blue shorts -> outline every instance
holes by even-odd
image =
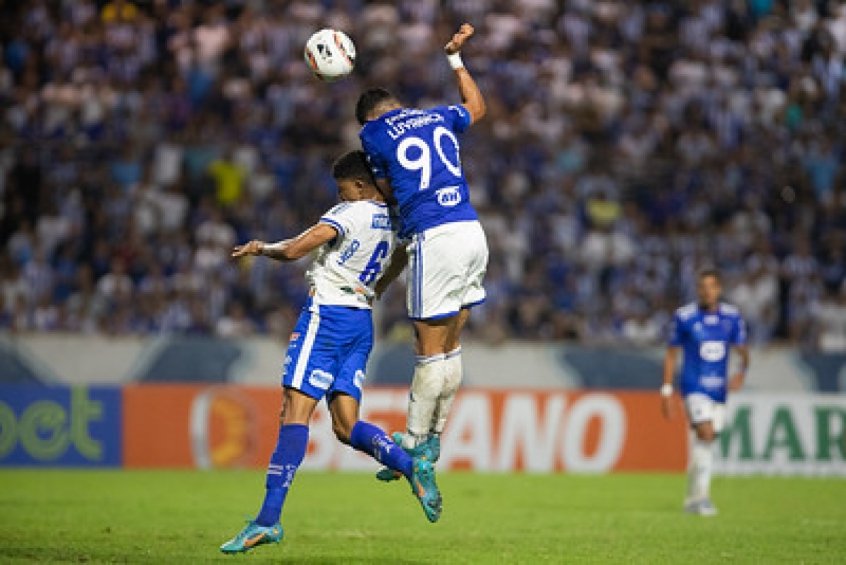
[[[291,336],[283,370],[282,383],[285,387],[293,388],[317,400],[327,395],[330,400],[335,393],[345,393],[360,402],[366,371],[366,364],[373,345],[373,324],[370,310],[341,306],[318,306],[309,301],[302,310]]]

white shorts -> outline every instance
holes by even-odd
[[[461,310],[484,302],[486,294],[483,285],[488,259],[488,247],[482,227],[478,221],[464,221],[444,224],[414,235],[407,248],[409,259],[409,268],[407,272],[407,308],[410,319],[427,320],[451,317]]]
[[[719,433],[723,428],[725,423],[725,405],[714,400],[705,394],[699,393],[691,393],[684,398],[685,407],[689,420],[692,424],[697,424],[710,421],[715,433]]]

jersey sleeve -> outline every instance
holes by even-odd
[[[747,332],[745,320],[741,316],[737,316],[734,326],[731,338],[731,345],[745,345],[747,342]]]
[[[343,237],[354,230],[355,224],[355,216],[349,203],[340,203],[322,215],[318,222],[330,225],[337,231],[339,236]]]
[[[455,132],[462,133],[468,129],[472,121],[471,115],[465,106],[458,104],[459,105],[441,106],[436,107],[431,110],[443,116],[450,129]]]
[[[678,314],[674,314],[669,326],[668,331],[667,345],[671,347],[677,347],[682,345],[682,323]]]
[[[362,144],[362,148],[366,155],[367,162],[375,179],[383,179],[388,178],[387,167],[377,145],[373,139],[372,129],[364,127],[359,136]]]

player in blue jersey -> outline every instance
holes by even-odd
[[[359,407],[367,360],[373,344],[371,305],[375,285],[383,273],[382,264],[391,254],[396,242],[394,224],[386,204],[375,186],[363,152],[354,150],[335,161],[333,170],[342,202],[321,217],[319,222],[295,238],[270,244],[255,240],[234,249],[232,256],[260,255],[284,261],[293,261],[316,251],[315,260],[307,275],[310,285],[310,296],[291,335],[282,376],[284,391],[277,445],[267,469],[265,498],[257,517],[232,539],[220,547],[225,554],[243,552],[263,543],[278,542],[282,536],[280,518],[283,504],[296,472],[306,453],[308,441],[308,423],[317,404],[323,396],[327,398],[335,434],[340,441],[371,456],[407,478],[430,521],[435,522],[440,516],[441,502],[431,462],[424,459],[414,458],[401,449],[379,428],[359,419]]]
[[[468,187],[462,169],[458,136],[486,114],[485,101],[474,80],[461,62],[460,49],[473,34],[473,27],[465,23],[445,47],[449,63],[455,71],[463,104],[436,107],[424,110],[405,107],[385,89],[377,88],[362,92],[356,106],[356,116],[361,125],[360,138],[380,190],[396,203],[401,223],[401,234],[411,242],[405,248],[409,267],[407,277],[407,311],[415,327],[417,360],[410,390],[406,433],[397,438],[410,453],[436,461],[440,451],[439,437],[462,378],[460,334],[469,316],[469,309],[485,300],[485,292],[482,284],[488,262],[488,250],[485,236],[469,198]],[[403,269],[403,262],[394,260],[384,280],[389,281]],[[379,477],[387,479],[392,475],[380,472]]]
[[[684,507],[687,512],[707,516],[716,515],[716,509],[710,499],[710,485],[713,462],[713,441],[723,428],[727,390],[736,391],[742,387],[749,360],[745,323],[737,307],[720,302],[721,290],[720,276],[716,270],[705,270],[698,276],[697,289],[698,301],[679,308],[674,315],[663,367],[662,409],[666,417],[671,418],[673,413],[672,394],[678,354],[681,350],[683,357],[680,378],[680,389],[693,434],[688,480],[688,491]],[[739,356],[739,370],[729,379],[729,355],[732,348]]]

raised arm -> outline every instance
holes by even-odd
[[[450,64],[455,71],[458,82],[459,91],[463,104],[471,115],[471,123],[475,123],[486,115],[486,102],[474,79],[464,66],[460,56],[460,51],[464,44],[474,33],[473,25],[464,22],[458,31],[446,45],[445,50]]]
[[[274,243],[267,243],[257,240],[253,240],[243,245],[234,247],[231,257],[240,257],[248,255],[262,255],[274,259],[284,261],[292,261],[303,257],[315,249],[337,237],[338,233],[334,227],[325,223],[317,223],[296,237]]]

